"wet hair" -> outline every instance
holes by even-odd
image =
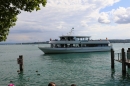
[[[71,84],[71,86],[77,86],[75,84]]]
[[[13,83],[13,81],[10,81],[10,83]]]
[[[47,85],[50,86],[52,86],[56,83],[52,82],[51,82]]]

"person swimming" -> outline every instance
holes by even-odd
[[[15,86],[11,80],[10,83],[8,86]]]
[[[53,82],[51,82],[47,85],[50,86],[55,86],[57,85]]]

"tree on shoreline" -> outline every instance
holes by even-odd
[[[40,10],[40,5],[41,3],[44,8],[47,2],[46,0],[0,0],[0,41],[5,41],[7,38],[8,33],[9,35],[9,28],[13,27],[15,24],[17,20],[17,15],[21,13],[22,9],[24,11],[31,12],[35,10],[38,11],[36,10]]]

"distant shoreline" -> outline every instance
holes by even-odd
[[[121,39],[123,40],[118,39],[116,40],[109,40],[111,44],[112,43],[130,43],[130,39]]]
[[[48,44],[48,42],[28,42],[26,43],[0,43],[0,45],[23,45],[36,44]]]
[[[20,43],[0,43],[0,45],[22,45],[35,44],[48,44],[49,41],[45,41],[47,42],[32,42]],[[110,41],[109,39],[110,43],[130,43],[130,39],[110,39]],[[104,39],[103,38],[103,40],[104,40]]]

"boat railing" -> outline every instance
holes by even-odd
[[[88,42],[88,40],[83,40],[80,42]]]
[[[84,46],[78,47],[80,46],[76,47],[78,46],[74,46],[70,47],[50,47],[53,48],[93,48],[89,46],[82,47]],[[95,46],[98,47],[111,47],[109,46]],[[48,48],[47,46],[46,48]],[[94,47],[94,46],[93,45],[93,47]]]
[[[52,40],[49,41],[75,41],[75,39],[65,39],[57,40],[59,39],[56,39]]]
[[[82,45],[83,46],[78,45],[80,46],[76,45],[78,46],[73,46],[69,45],[65,46],[61,47],[63,46],[54,45],[56,46],[52,46],[51,48],[88,48],[86,47],[90,48],[88,47],[110,47],[111,49],[111,46],[104,45],[100,46],[96,45],[98,46],[95,45],[95,46],[94,45],[92,46],[88,46]]]
[[[72,40],[65,40],[61,39],[63,40],[50,40],[53,41],[76,41],[74,39]]]
[[[92,41],[109,41],[107,40],[76,40],[79,41],[83,42]],[[56,39],[54,40],[50,40],[53,41],[75,41],[75,39],[72,39],[68,40],[64,39],[60,40]]]

